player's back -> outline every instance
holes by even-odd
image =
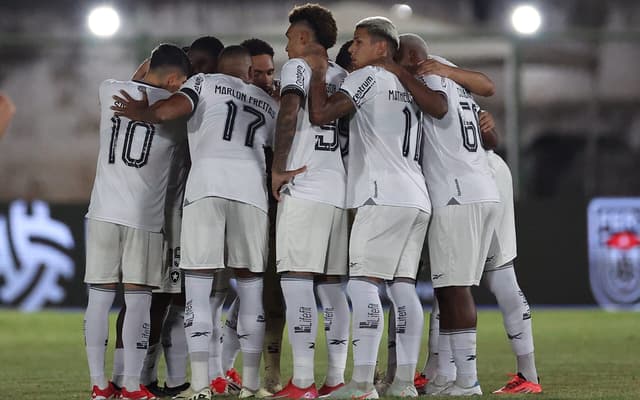
[[[308,101],[309,95],[309,85],[311,77],[311,69],[304,59],[295,58],[290,60],[283,66],[281,76],[282,88],[281,93],[296,92],[301,98],[301,104],[297,117],[296,131],[287,162],[286,170],[293,170],[306,165],[307,170],[293,178],[292,182],[286,186],[285,191],[295,197],[331,204],[342,209],[345,205],[346,172],[342,161],[337,121],[320,126],[314,125],[310,122]],[[326,89],[329,96],[333,94],[338,90],[347,74],[345,70],[330,60],[326,75]]]
[[[370,199],[379,204],[416,207],[430,213],[430,202],[420,165],[422,132],[422,116],[410,93],[405,89],[395,75],[380,67],[367,66],[352,73],[345,81],[342,90],[351,97],[358,110],[351,121],[349,140],[349,159],[347,203],[349,207],[357,207],[365,203]]]
[[[193,114],[188,123],[189,146],[192,164],[186,188],[185,202],[191,202],[207,196],[217,196],[252,204],[267,211],[266,165],[264,147],[271,147],[278,107],[277,102],[263,90],[238,78],[222,74],[199,74],[189,80],[184,87],[198,93],[198,99]]]
[[[433,75],[420,77],[427,86],[446,95],[448,104],[448,113],[440,120],[425,115],[425,151],[422,164],[429,191],[434,207],[442,207],[448,204],[466,204],[487,201],[499,201],[496,185],[489,167],[486,152],[482,146],[478,117],[480,108],[467,90],[449,79]]]
[[[176,142],[183,140],[186,134],[186,128],[183,121],[161,124],[152,124],[115,116],[110,108],[113,104],[112,96],[119,95],[122,89],[138,100],[142,97],[141,91],[146,91],[150,104],[168,97],[172,94],[161,88],[137,81],[126,81],[106,80],[101,85],[99,91],[101,112],[100,129],[100,145],[95,180],[87,217],[155,232],[159,232],[163,227],[165,201],[170,165],[170,161],[174,156]]]

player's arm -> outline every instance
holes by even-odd
[[[0,94],[0,138],[4,135],[16,111],[15,105],[9,97],[3,94]]]
[[[445,64],[434,59],[429,59],[422,62],[418,65],[417,73],[420,75],[426,75],[433,74],[450,79],[462,86],[474,94],[485,97],[493,96],[495,92],[495,86],[492,80],[484,74],[476,71],[468,70]]]
[[[482,138],[483,147],[487,150],[493,150],[497,147],[499,142],[498,135],[495,129],[495,122],[492,115],[488,112],[482,109],[479,113],[479,121]]]
[[[139,80],[143,79],[149,70],[150,62],[150,58],[147,58],[139,66],[134,73],[132,77],[132,80]]]
[[[142,100],[134,100],[126,91],[122,90],[120,92],[122,96],[114,95],[114,104],[111,108],[116,116],[123,116],[136,121],[143,121],[151,123],[161,123],[187,116],[192,113],[194,106],[193,102],[185,95],[180,92],[175,94],[164,100],[157,101],[153,106],[149,107],[148,98],[146,92],[143,92]]]
[[[446,97],[442,94],[429,88],[403,67],[393,61],[389,61],[381,65],[386,69],[396,75],[404,87],[410,92],[419,108],[425,113],[437,119],[443,118],[448,111],[448,103]]]
[[[356,109],[354,104],[350,97],[344,93],[338,92],[329,97],[326,90],[326,83],[325,81],[328,64],[326,58],[320,55],[312,55],[305,58],[312,69],[309,92],[309,114],[311,123],[318,126],[330,123],[335,121],[341,117],[348,115]]]

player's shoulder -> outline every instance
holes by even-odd
[[[330,71],[332,74],[344,76],[348,75],[348,72],[343,68],[330,59],[328,62],[329,66],[328,71]]]
[[[306,71],[310,71],[311,69],[308,63],[302,58],[290,58],[283,66],[283,70],[292,68],[299,69]]]
[[[437,55],[429,55],[428,59],[429,58],[432,59],[446,65],[454,67],[458,67],[457,65],[445,58],[441,56]]]

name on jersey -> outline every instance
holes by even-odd
[[[413,98],[409,92],[396,90],[389,90],[388,93],[388,99],[391,101],[397,101],[401,102],[412,103],[413,102]]]
[[[464,98],[470,98],[472,99],[473,97],[466,89],[458,85],[457,84],[457,89],[459,97]]]
[[[250,104],[268,113],[270,117],[275,119],[276,113],[268,102],[265,101],[242,92],[230,87],[220,85],[216,85],[214,89],[215,94],[227,95],[232,97],[243,102]]]
[[[353,100],[356,104],[360,104],[360,102],[369,91],[375,82],[374,78],[372,76],[368,76],[364,81],[358,88],[354,96],[353,95]]]

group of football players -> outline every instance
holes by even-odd
[[[511,175],[505,162],[491,150],[498,144],[493,118],[476,104],[472,95],[491,96],[494,84],[483,74],[458,68],[447,60],[429,54],[425,40],[414,34],[401,34],[387,17],[367,17],[356,24],[353,39],[344,45],[333,63],[326,52],[336,44],[337,26],[330,10],[313,3],[293,8],[286,33],[288,60],[274,81],[273,48],[259,38],[226,47],[215,37],[202,37],[186,48],[161,43],[129,81],[107,80],[100,85],[101,114],[98,165],[87,218],[87,259],[85,281],[90,288],[85,320],[85,342],[94,399],[153,399],[164,396],[180,399],[208,399],[216,395],[299,399],[320,397],[369,399],[381,396],[415,397],[421,394],[461,396],[482,394],[476,371],[476,309],[470,289],[482,280],[495,295],[517,360],[517,374],[495,393],[541,393],[535,363],[529,306],[518,285],[513,267],[516,251]],[[425,315],[414,285],[424,245],[436,297],[430,319],[429,356],[423,371],[416,373]],[[113,377],[107,380],[104,367],[109,315],[119,282],[124,286],[124,305],[118,317]],[[378,290],[384,285],[390,301],[389,355],[386,376],[376,378],[376,363],[385,319]],[[327,369],[323,386],[316,390],[314,364],[318,319],[317,294],[323,313],[327,352]],[[293,357],[293,376],[283,388],[280,382],[280,348],[285,320]],[[222,326],[222,311],[232,275],[237,295]],[[163,348],[167,367],[165,387],[158,386],[157,365]],[[352,381],[344,380],[349,342],[353,351]],[[238,352],[242,353],[242,376],[232,369]],[[264,354],[265,378],[261,385],[260,364]],[[190,383],[186,383],[187,356],[191,367]]]

